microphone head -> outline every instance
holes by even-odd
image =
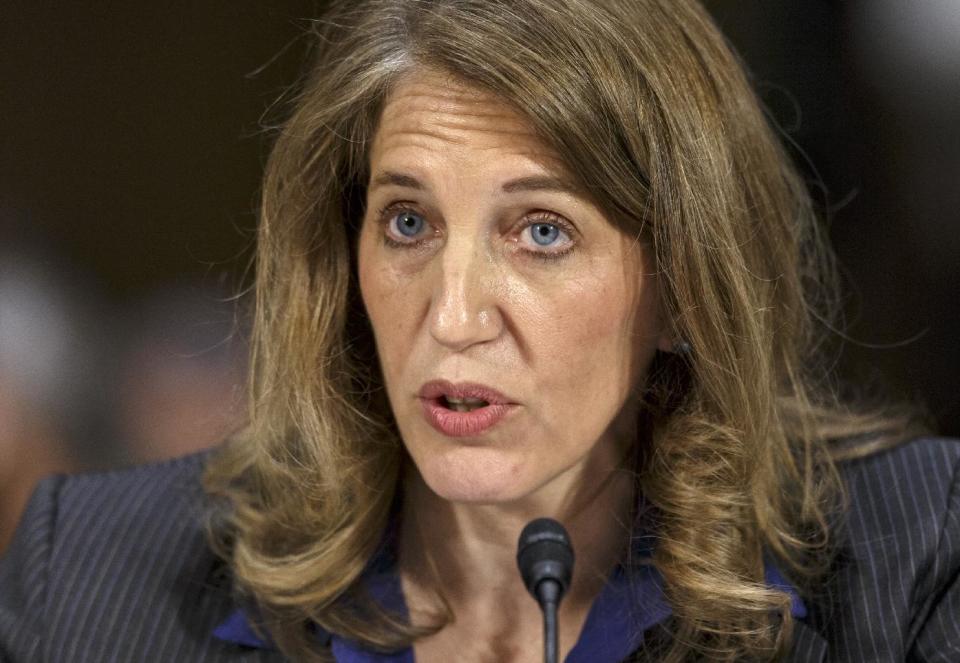
[[[560,589],[555,601],[558,603],[570,585],[574,560],[574,555],[568,534],[560,523],[550,518],[538,518],[528,523],[521,532],[518,543],[517,560],[521,575],[528,590],[541,605],[542,598],[538,588],[544,580],[553,580]]]

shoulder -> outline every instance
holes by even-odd
[[[78,593],[94,597],[120,588],[107,586],[116,583],[119,576],[166,573],[173,569],[169,559],[181,550],[195,548],[203,539],[204,501],[200,481],[205,455],[198,454],[159,463],[100,473],[53,477],[41,483],[31,500],[19,528],[30,540],[32,556],[46,556],[45,582],[68,595]]]
[[[869,489],[871,484],[881,484],[888,480],[895,480],[895,484],[887,484],[886,489],[893,490],[931,489],[940,492],[948,491],[960,462],[960,439],[937,437],[925,437],[912,440],[862,458],[839,463],[839,468],[849,488],[854,495],[861,489]]]
[[[150,550],[158,541],[184,530],[193,531],[203,514],[205,503],[200,478],[208,453],[201,453],[157,463],[108,472],[55,477],[42,486],[35,497],[46,512],[55,507],[52,517],[55,539],[74,548],[79,545],[92,551],[111,547],[124,538],[143,550]]]
[[[160,463],[111,472],[50,478],[41,483],[32,498],[9,551],[0,564],[0,650],[15,660],[137,660],[142,652],[187,651],[208,639],[207,635],[230,608],[229,590],[218,584],[218,562],[207,546],[205,531],[206,503],[200,481],[207,452]]]
[[[182,517],[199,515],[204,504],[200,478],[207,454],[201,453],[156,463],[107,472],[52,477],[42,482],[32,498],[23,520],[26,527],[39,520],[49,524],[54,542],[98,549],[116,544],[115,534],[143,534],[138,545],[146,548],[165,532],[158,525],[164,522],[178,523],[181,528],[188,527],[192,519]]]
[[[875,562],[883,561],[903,573],[923,573],[930,570],[938,555],[951,552],[942,548],[950,543],[948,536],[960,508],[958,489],[960,478],[960,440],[945,438],[920,438],[864,458],[840,464],[840,470],[849,501],[843,528],[838,531],[840,542],[855,559],[869,558]],[[918,592],[924,588],[922,583],[915,588]]]
[[[920,438],[857,460],[846,461],[838,465],[848,497],[848,506],[834,530],[838,553],[836,565],[813,612],[812,621],[826,634],[835,655],[848,656],[850,660],[904,660],[948,660],[923,656],[924,649],[960,646],[960,628],[939,629],[939,625],[945,617],[953,624],[960,624],[960,605],[950,606],[951,599],[943,600],[951,588],[960,597],[956,581],[960,568],[960,440],[941,438]]]
[[[841,463],[839,467],[849,499],[847,528],[861,539],[867,534],[872,548],[884,537],[889,537],[903,544],[913,543],[913,537],[918,537],[925,548],[930,548],[934,543],[931,538],[943,532],[956,489],[960,464],[960,440],[945,438],[920,438],[861,459]],[[899,561],[904,564],[916,560],[901,557]]]

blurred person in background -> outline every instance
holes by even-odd
[[[124,340],[120,343],[118,372],[114,387],[116,439],[122,440],[127,460],[134,462],[160,460],[204,449],[222,441],[242,423],[244,359],[245,353],[243,329],[233,301],[211,289],[195,284],[160,289],[127,308],[123,314]]]
[[[55,253],[8,241],[0,255],[0,552],[5,547],[38,480],[53,473],[70,473],[163,459],[198,451],[221,441],[241,423],[242,380],[245,348],[233,301],[201,285],[168,287],[120,309],[104,305],[87,278],[78,278]]]
[[[20,513],[37,481],[52,473],[74,471],[98,466],[109,453],[96,439],[98,399],[102,391],[99,351],[94,331],[93,296],[76,281],[71,282],[52,267],[56,262],[35,251],[19,250],[8,244],[0,253],[0,551],[5,547],[19,519]]]

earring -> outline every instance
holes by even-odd
[[[689,342],[684,340],[674,341],[671,351],[675,354],[684,356],[688,355],[692,352],[692,348]]]

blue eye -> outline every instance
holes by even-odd
[[[563,257],[575,249],[576,242],[573,238],[576,231],[561,217],[551,214],[544,214],[527,220],[528,224],[523,227],[518,238],[522,249],[527,255],[540,259],[556,260]]]
[[[542,223],[538,223],[531,226],[531,234],[534,242],[542,246],[548,246],[554,242],[559,236],[560,232],[559,228],[551,224]]]
[[[536,223],[529,226],[531,237],[536,244],[540,246],[549,246],[555,243],[557,239],[561,236],[562,231],[556,225],[548,223]]]
[[[393,225],[399,235],[412,238],[421,233],[425,225],[424,219],[418,215],[408,211],[405,211],[398,214],[391,219],[391,225]]]

